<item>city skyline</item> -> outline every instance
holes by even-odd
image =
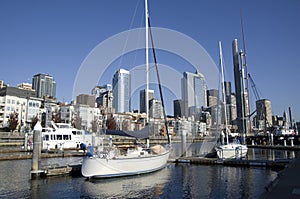
[[[247,63],[251,74],[263,98],[271,99],[273,114],[281,115],[291,106],[295,120],[299,120],[300,107],[299,102],[299,96],[297,92],[297,75],[299,71],[296,66],[297,60],[297,54],[299,54],[297,35],[299,35],[299,27],[295,26],[296,20],[299,16],[300,3],[296,1],[280,2],[261,1],[247,2],[230,1],[217,3],[192,1],[185,3],[178,1],[172,1],[172,9],[169,8],[170,1],[162,2],[149,1],[149,9],[152,25],[176,30],[188,35],[202,45],[211,56],[215,63],[218,63],[217,41],[222,40],[225,63],[225,81],[233,81],[233,69],[231,47],[231,43],[234,38],[239,38],[240,48],[242,44],[240,18],[240,10],[242,9],[245,28],[245,35],[247,46]],[[72,89],[78,68],[90,51],[98,44],[113,35],[131,28],[142,27],[143,3],[138,1],[120,2],[113,3],[104,1],[99,2],[95,1],[85,4],[80,1],[69,1],[21,2],[15,3],[8,1],[1,1],[1,12],[0,23],[3,28],[0,34],[0,64],[2,71],[0,78],[13,87],[22,82],[31,82],[31,77],[37,73],[52,74],[57,84],[57,100],[71,102],[72,98]],[[192,71],[184,60],[173,59],[172,55],[160,51],[157,58],[162,62],[175,68],[180,71]],[[125,66],[131,67],[144,62],[144,57],[136,56],[136,63],[133,62],[135,55],[127,58],[121,58],[112,63],[119,67]],[[251,108],[255,107],[255,100],[251,100]],[[99,85],[105,84],[105,79],[100,81]],[[110,74],[117,69],[112,67]],[[172,98],[167,100],[173,102]],[[250,96],[252,91],[250,87]]]

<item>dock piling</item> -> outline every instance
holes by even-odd
[[[39,177],[42,172],[43,171],[39,170],[39,164],[41,153],[41,137],[42,127],[39,121],[38,121],[34,127],[33,138],[33,146],[32,163],[31,174],[31,178],[34,179],[38,177]]]

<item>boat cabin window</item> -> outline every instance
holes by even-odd
[[[57,135],[57,140],[62,140],[62,135]]]
[[[48,141],[49,139],[49,135],[45,135],[44,138],[44,140]]]
[[[71,136],[69,135],[63,135],[63,140],[71,140]]]

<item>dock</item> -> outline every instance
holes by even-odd
[[[262,195],[260,198],[263,199],[284,198],[294,199],[295,198],[299,199],[300,197],[300,180],[299,182],[300,176],[300,172],[299,174],[300,166],[300,159],[299,155],[296,159],[283,170],[279,173],[277,178],[266,187],[266,191]]]
[[[284,169],[286,165],[290,163],[293,160],[282,159],[284,160],[257,160],[237,159],[230,159],[226,160],[214,158],[194,157],[182,157],[175,160],[176,163],[187,163],[191,164],[212,165],[221,165],[225,166],[246,167],[263,167],[277,169]]]

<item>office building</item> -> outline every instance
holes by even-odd
[[[149,117],[152,118],[163,118],[163,111],[162,104],[161,100],[155,99],[154,98],[149,101]]]
[[[272,112],[271,101],[267,99],[260,99],[262,100],[257,100],[256,103],[257,117],[256,117],[258,121],[257,122],[258,124],[263,122],[258,122],[261,121],[266,122],[267,125],[270,126],[272,125]],[[262,127],[258,127],[259,129]]]
[[[140,92],[140,113],[146,113],[146,89],[142,90]],[[149,101],[153,99],[154,97],[154,90],[149,90],[148,88],[148,103],[149,105]],[[149,106],[148,106],[149,108],[151,107]]]
[[[205,79],[203,75],[197,71],[196,72],[196,73],[185,72],[183,73],[182,84],[182,98],[183,102],[184,114],[187,117],[197,114],[197,112],[201,111],[201,108],[207,106],[206,87]]]
[[[174,115],[175,118],[180,117],[184,116],[183,115],[183,101],[180,99],[176,100],[173,101]]]
[[[112,91],[112,85],[110,84],[106,84],[102,86],[96,86],[92,89],[91,94],[95,96],[95,100],[96,99],[102,94],[100,93],[103,93],[107,91]]]
[[[95,102],[96,104],[95,97],[93,95],[85,94],[81,94],[77,96],[76,99],[76,104],[87,105],[91,107],[95,107]]]
[[[130,72],[124,69],[119,69],[119,70],[115,72],[113,79],[113,107],[117,113],[129,112],[131,109],[131,99],[130,101],[131,95],[131,81]]]

